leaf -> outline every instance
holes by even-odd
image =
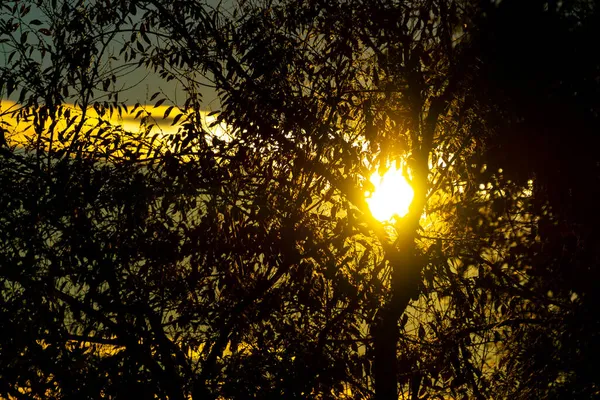
[[[163,98],[159,100],[155,103],[154,108],[157,108],[161,106],[159,105],[162,105],[166,100],[166,98]]]
[[[27,6],[24,4],[23,4],[20,11],[21,17],[25,16],[26,15],[30,12],[31,6]]]
[[[334,204],[331,209],[331,217],[332,221],[336,219],[338,208],[339,210],[339,206],[338,204]]]
[[[148,36],[145,31],[146,30],[141,29],[140,33],[141,33],[142,38],[146,43],[150,45],[151,43],[151,42]],[[142,26],[143,28],[143,25]]]
[[[181,118],[182,116],[183,118],[184,113],[181,113],[177,115],[174,118],[172,124],[171,122],[171,126],[172,126],[176,125]]]
[[[403,329],[404,329],[408,321],[408,315],[404,314],[401,319],[400,324],[400,328]]]
[[[9,78],[7,82],[6,83],[7,96],[10,96],[15,89],[15,83],[13,79]]]
[[[425,337],[425,330],[423,326],[424,325],[420,325],[418,331],[418,338],[420,339],[424,339]]]
[[[42,25],[42,22],[40,20],[36,19],[33,20],[29,22],[31,23],[29,24],[37,26]]]
[[[165,110],[164,116],[163,114],[163,119],[167,119],[174,107],[175,106],[171,106],[169,107]]]
[[[23,87],[20,93],[19,98],[19,103],[23,103],[24,100],[28,90],[27,91],[27,87]]]

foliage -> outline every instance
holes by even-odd
[[[597,351],[597,288],[598,260],[597,209],[593,199],[597,197],[598,163],[597,145],[598,119],[598,54],[589,51],[585,38],[597,35],[598,8],[594,2],[583,1],[561,2],[531,2],[526,8],[516,2],[506,1],[493,13],[489,13],[481,24],[489,29],[481,30],[477,43],[482,61],[481,83],[476,87],[486,88],[484,96],[494,104],[490,111],[497,117],[486,117],[494,134],[487,144],[487,161],[490,166],[504,165],[505,178],[521,183],[532,178],[532,197],[531,212],[540,218],[536,227],[537,241],[521,250],[531,282],[530,312],[540,316],[548,324],[525,326],[516,330],[509,346],[514,356],[508,361],[509,379],[522,381],[524,385],[509,394],[526,398],[590,398],[598,395],[598,382],[592,372]],[[516,15],[518,11],[509,30],[503,21],[507,15]],[[511,56],[521,60],[520,66],[509,62]]]
[[[505,104],[525,96],[485,84],[503,70],[507,55],[490,51],[487,40],[499,40],[488,22],[503,23],[509,5],[493,6],[465,1],[241,1],[228,8],[197,1],[82,1],[3,3],[0,31],[7,62],[0,70],[0,92],[19,101],[17,107],[2,111],[1,186],[0,243],[1,315],[7,339],[0,340],[0,394],[13,397],[94,398],[308,398],[471,398],[591,395],[598,389],[581,356],[582,347],[595,343],[589,323],[593,292],[578,281],[557,281],[552,274],[569,277],[568,269],[594,257],[575,242],[559,251],[569,219],[545,194],[553,194],[537,169],[501,158],[506,129],[496,115],[513,115]],[[401,162],[416,194],[408,216],[381,224],[370,215],[363,198],[371,172]],[[152,126],[151,111],[138,104],[132,109],[119,100],[121,80],[135,68],[154,70],[168,82],[178,81],[187,97],[180,105],[158,92],[151,98],[179,130],[165,139]],[[227,135],[204,125],[200,108],[203,81],[216,87],[221,105],[215,124],[227,125]],[[111,123],[110,116],[128,114],[144,118],[140,132],[127,132]],[[6,121],[31,122],[32,140],[22,141]]]

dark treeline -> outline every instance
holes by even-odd
[[[17,103],[0,111],[0,398],[99,398],[238,399],[259,398],[488,399],[589,399],[600,395],[594,364],[599,354],[597,197],[600,162],[598,154],[600,56],[592,43],[600,34],[600,13],[594,1],[356,0],[343,1],[241,0],[216,5],[209,1],[115,0],[3,1],[0,11],[0,95]],[[404,165],[415,195],[407,216],[385,222],[374,220],[364,200],[370,174],[396,163]],[[166,97],[170,90],[151,90],[147,104],[127,104],[126,88],[134,84],[181,88],[186,99]],[[150,113],[161,106],[178,133],[157,136]],[[217,92],[220,107],[213,128],[203,123],[205,95]],[[128,132],[110,121],[127,112],[143,121],[138,132]],[[161,77],[161,82],[137,82],[146,70]],[[29,126],[25,136],[15,131],[15,121]]]

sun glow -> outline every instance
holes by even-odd
[[[390,220],[396,215],[401,218],[407,214],[414,195],[413,189],[408,182],[400,169],[390,168],[382,177],[377,171],[371,175],[370,180],[374,187],[374,192],[366,192],[366,201],[373,216],[380,221],[386,221]]]

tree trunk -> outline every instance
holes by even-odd
[[[394,247],[386,248],[386,257],[390,263],[392,271],[391,288],[391,299],[381,308],[374,325],[374,330],[372,334],[374,347],[374,360],[373,369],[375,381],[375,400],[398,400],[397,351],[397,345],[399,338],[398,322],[405,311],[411,299],[417,299],[419,295],[423,259],[417,254],[416,241],[419,219],[423,211],[425,202],[425,195],[424,184],[427,173],[421,174],[416,171],[415,198],[408,214],[397,228],[399,235]]]
[[[406,238],[405,245],[399,251],[395,251],[389,258],[392,265],[392,297],[384,306],[378,314],[373,334],[374,346],[374,362],[373,369],[375,380],[375,400],[398,400],[397,373],[398,369],[397,362],[397,345],[399,337],[398,321],[405,311],[411,299],[418,298],[421,267],[418,263],[414,250],[414,237]]]
[[[400,318],[406,309],[411,299],[411,293],[407,292],[397,292],[383,309],[377,322],[373,336],[374,342],[374,361],[373,365],[375,381],[375,400],[398,400],[397,373],[398,369],[397,360],[397,345],[399,337],[398,322]]]

